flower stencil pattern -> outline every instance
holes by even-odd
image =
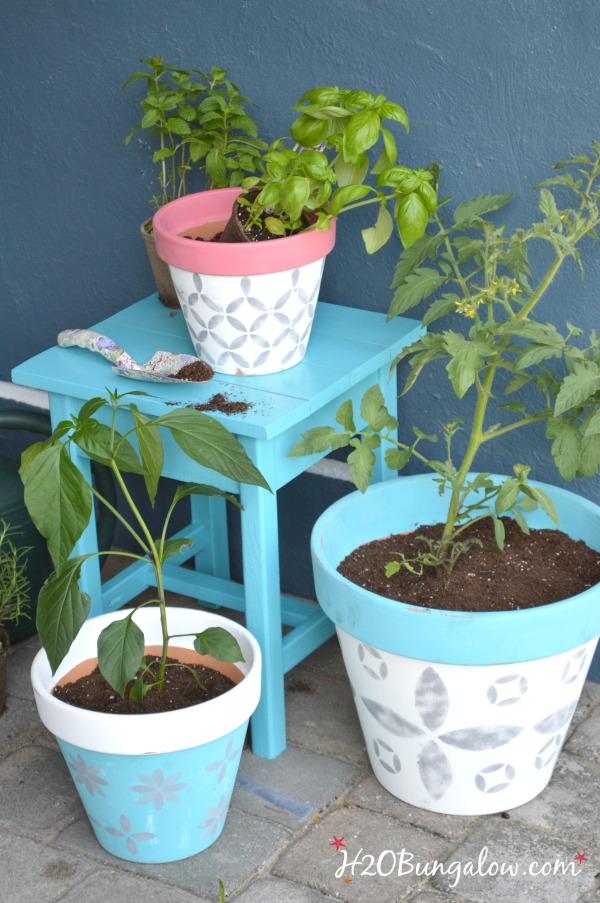
[[[389,733],[405,739],[414,739],[434,735],[422,748],[418,761],[419,773],[423,784],[434,800],[439,800],[448,790],[452,782],[452,772],[449,760],[440,743],[467,751],[484,751],[498,748],[508,743],[522,732],[522,727],[508,725],[468,727],[443,733],[439,732],[448,715],[450,704],[450,697],[444,681],[433,667],[426,667],[417,681],[415,692],[415,708],[420,717],[423,726],[410,722],[391,709],[367,697],[362,697],[362,701],[370,715]]]
[[[208,818],[197,826],[204,831],[204,838],[210,837],[213,838],[217,836],[224,823],[228,808],[228,800],[222,794],[216,807],[210,807],[208,810]]]
[[[240,751],[239,747],[235,749],[231,737],[228,742],[222,759],[209,764],[206,768],[206,771],[210,772],[218,770],[217,780],[217,784],[221,784],[224,780],[227,772],[228,766],[232,763],[238,762],[237,761]]]
[[[138,851],[137,842],[142,841],[148,841],[154,839],[155,835],[149,832],[138,832],[132,833],[131,828],[131,822],[123,813],[119,819],[120,829],[109,826],[105,828],[106,832],[112,836],[125,839],[125,844],[131,855],[137,855]]]
[[[101,778],[98,773],[100,768],[93,766],[87,766],[80,754],[74,757],[71,753],[67,762],[72,772],[76,782],[84,785],[86,789],[92,797],[95,793],[102,797],[106,796],[102,788],[107,785],[107,781]]]
[[[181,803],[176,791],[183,790],[187,785],[183,783],[175,783],[182,776],[179,772],[165,779],[162,769],[156,769],[152,775],[139,775],[141,785],[131,785],[130,790],[139,795],[138,804],[152,804],[156,811],[161,811],[165,803]]]
[[[243,371],[258,371],[276,357],[279,365],[284,368],[298,362],[303,358],[310,333],[319,289],[323,266],[322,261],[303,269],[297,269],[278,274],[280,291],[273,302],[262,301],[262,291],[254,285],[267,277],[242,276],[238,280],[231,276],[229,294],[223,299],[213,296],[209,278],[193,273],[187,291],[177,289],[188,328],[197,347],[202,347],[202,355],[212,366],[225,368],[225,372],[234,372],[236,367]]]

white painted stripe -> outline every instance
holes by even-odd
[[[49,410],[48,393],[44,391],[27,387],[17,385],[7,381],[0,381],[0,400],[4,399],[14,401],[44,410]]]

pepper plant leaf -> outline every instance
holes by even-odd
[[[68,557],[89,522],[92,510],[92,502],[89,487],[80,471],[71,460],[61,444],[35,443],[23,453],[19,473],[24,485],[24,500],[33,522],[48,544],[48,549],[55,567],[59,568]]]
[[[122,698],[128,683],[136,674],[143,662],[144,656],[144,636],[142,631],[132,619],[132,614],[113,622],[100,633],[98,639],[98,663],[101,674]]]
[[[180,408],[154,419],[154,425],[167,427],[176,442],[188,456],[198,463],[211,469],[237,482],[260,486],[270,490],[268,483],[253,463],[241,443],[217,420],[193,409]]]
[[[220,627],[212,627],[196,635],[194,641],[194,648],[200,655],[209,655],[218,660],[224,662],[244,662],[245,660],[241,649],[237,640],[232,634]]]
[[[90,608],[89,595],[80,592],[78,582],[82,563],[94,555],[86,555],[69,559],[59,572],[53,572],[41,588],[38,599],[36,626],[42,645],[46,651],[52,672],[54,673],[69,650],[72,643],[89,614]]]

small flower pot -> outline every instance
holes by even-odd
[[[216,699],[180,710],[156,714],[127,715],[99,713],[74,707],[54,698],[51,688],[82,662],[95,659],[98,633],[123,613],[116,612],[91,619],[84,624],[69,653],[53,677],[44,650],[35,657],[31,673],[36,703],[42,722],[55,735],[100,846],[118,858],[141,863],[167,863],[198,854],[217,840],[224,826],[249,719],[260,698],[261,653],[255,639],[240,625],[211,613],[186,609],[168,608],[169,631],[176,634],[196,633],[213,626],[222,626],[236,636],[246,661],[233,667],[240,679],[235,687]],[[135,613],[135,621],[143,629],[148,647],[161,643],[157,610],[146,608]],[[177,646],[193,649],[192,637],[178,635]],[[230,667],[210,660],[205,663],[229,673]]]
[[[215,190],[189,195],[167,204],[155,214],[153,222],[157,253],[168,264],[196,354],[212,366],[215,371],[223,374],[254,375],[279,372],[295,365],[303,359],[310,335],[325,259],[335,244],[335,221],[328,230],[310,229],[292,236],[257,242],[222,243],[183,237],[189,235],[210,238],[226,224],[241,188]]]
[[[521,805],[538,795],[549,781],[585,681],[600,632],[600,585],[568,599],[536,608],[502,612],[464,613],[424,608],[390,600],[359,587],[338,573],[337,565],[355,548],[374,539],[444,521],[447,503],[429,474],[386,481],[370,487],[364,495],[356,491],[335,503],[316,522],[311,539],[317,599],[336,626],[371,764],[378,781],[393,795],[416,807],[447,814],[476,815],[497,812]],[[542,484],[531,484],[541,486],[556,503],[562,531],[598,550],[600,542],[600,507],[569,492]],[[528,514],[530,527],[549,528],[555,526],[541,510]]]

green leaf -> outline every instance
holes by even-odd
[[[291,176],[284,181],[281,187],[280,198],[280,203],[283,209],[289,216],[293,220],[299,220],[310,196],[310,181],[306,177],[296,176]]]
[[[540,193],[540,210],[543,214],[548,225],[553,228],[561,224],[560,215],[553,195],[548,189],[543,188]]]
[[[495,538],[498,548],[502,551],[504,551],[505,537],[505,529],[503,521],[499,518],[493,517],[493,522]]]
[[[294,446],[289,453],[290,456],[298,456],[318,454],[344,447],[349,444],[350,436],[347,432],[340,433],[336,431],[334,427],[328,426],[323,427],[315,427],[303,433],[303,439]]]
[[[352,434],[356,431],[353,408],[353,404],[351,400],[347,400],[339,407],[336,413],[336,420],[343,428],[343,429]]]
[[[523,491],[537,502],[554,523],[558,525],[559,524],[559,520],[555,505],[551,498],[543,490],[538,487],[533,487],[529,485],[523,487]]]
[[[424,235],[430,216],[429,206],[425,199],[416,191],[402,198],[397,207],[396,216],[398,228],[403,247],[409,247]]]
[[[551,448],[552,456],[560,474],[566,480],[572,480],[577,473],[581,459],[581,441],[577,427],[565,420],[555,421],[555,430],[556,436]]]
[[[361,401],[360,410],[361,415],[366,422],[369,429],[376,432],[386,429],[395,429],[398,424],[396,419],[388,412],[380,386],[376,384],[368,389],[363,396]]]
[[[132,614],[113,622],[101,632],[98,638],[98,660],[100,672],[120,696],[124,696],[126,685],[136,674],[143,662],[144,656],[144,636],[143,632],[132,619]]]
[[[408,248],[404,248],[400,256],[395,272],[391,287],[396,289],[403,284],[409,275],[413,274],[423,261],[427,258],[435,259],[437,250],[442,240],[442,236],[438,234],[435,235],[425,234]]]
[[[364,440],[355,447],[354,451],[349,454],[347,460],[350,470],[350,475],[355,485],[361,492],[365,492],[372,478],[373,470],[376,460],[375,455],[372,449],[372,444],[368,440]]]
[[[507,511],[511,511],[516,503],[521,493],[521,486],[517,480],[509,478],[501,485],[495,500],[495,511],[498,516]]]
[[[585,403],[600,389],[600,376],[597,367],[583,368],[578,372],[567,375],[563,380],[556,399],[554,412],[557,416],[575,407]]]
[[[414,272],[408,275],[397,289],[391,302],[388,314],[388,319],[403,314],[431,295],[439,286],[445,282],[445,277],[440,275],[438,271],[428,267],[418,267]]]
[[[454,222],[456,226],[467,227],[475,220],[490,212],[497,210],[504,206],[513,196],[512,194],[494,195],[486,195],[475,197],[459,205],[454,212]]]
[[[162,548],[161,562],[163,563],[169,558],[177,556],[186,549],[190,548],[192,544],[192,540],[185,538],[181,538],[179,539],[169,539],[164,541]],[[158,539],[156,542],[157,547],[160,547],[160,542]]]
[[[453,293],[445,294],[432,303],[422,319],[422,325],[426,326],[443,316],[451,313],[455,311],[457,302],[459,302],[459,296]]]
[[[379,209],[378,217],[375,225],[362,230],[362,235],[367,253],[373,254],[386,244],[392,234],[394,222],[391,215],[385,206],[381,206]]]
[[[209,628],[195,636],[194,643],[194,647],[197,652],[202,655],[209,655],[218,660],[224,662],[244,662],[245,660],[238,642],[234,636],[222,627]]]
[[[354,161],[365,151],[374,145],[379,137],[381,122],[379,115],[371,110],[365,110],[352,115],[347,122],[345,127],[342,146],[344,159]]]
[[[237,482],[260,486],[270,490],[268,483],[252,462],[244,448],[228,429],[215,419],[193,409],[179,408],[154,419],[154,426],[165,426],[171,433],[175,441],[191,459]]]
[[[200,495],[223,498],[233,504],[241,510],[242,506],[236,496],[232,494],[207,484],[189,483],[179,485],[175,493],[173,505],[177,503],[183,498],[192,495]]]
[[[410,459],[412,452],[412,448],[410,447],[405,449],[400,449],[390,448],[386,450],[384,458],[387,467],[391,470],[401,471]]]
[[[43,443],[36,443],[23,454],[19,473],[24,485],[24,501],[33,522],[47,542],[49,551],[55,567],[59,568],[68,557],[89,522],[92,510],[90,489],[78,468],[73,464],[61,445],[47,445]]]
[[[584,430],[584,436],[587,437],[598,434],[600,434],[600,410],[596,410],[588,421],[586,426]]]
[[[138,445],[143,468],[145,484],[151,504],[154,505],[159,480],[163,467],[164,455],[162,442],[159,430],[153,424],[152,420],[139,412],[135,406],[131,404],[130,408],[132,412],[137,432]]]
[[[452,357],[446,368],[454,390],[458,398],[462,398],[475,381],[476,375],[484,363],[483,353],[490,350],[484,343],[465,340],[464,336],[456,333],[444,333],[445,345],[447,351]]]
[[[600,465],[600,433],[595,433],[584,438],[581,444],[581,455],[579,465],[576,476],[584,478],[595,475]]]
[[[86,555],[69,559],[59,572],[53,572],[41,588],[38,599],[36,626],[42,645],[46,651],[52,672],[54,673],[68,652],[81,627],[88,617],[90,609],[89,596],[80,592],[78,585],[81,564],[92,556]]]
[[[333,216],[337,216],[345,206],[363,198],[370,193],[371,189],[366,185],[359,185],[353,184],[338,188],[333,194],[330,203],[330,211]]]
[[[110,467],[113,459],[121,471],[140,474],[144,474],[144,468],[138,456],[130,442],[108,426],[95,420],[85,420],[73,434],[73,441],[93,460]]]

